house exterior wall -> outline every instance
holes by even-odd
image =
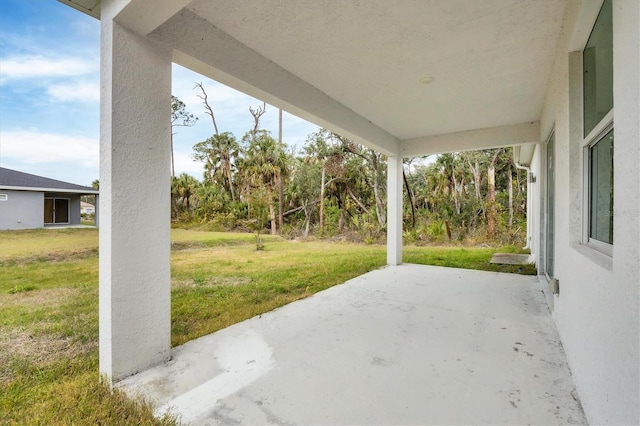
[[[640,107],[640,2],[633,0],[613,0],[614,72],[614,232],[613,256],[607,256],[583,244],[585,183],[584,172],[584,151],[582,141],[582,74],[581,53],[570,47],[572,35],[578,21],[581,7],[590,2],[568,2],[565,18],[564,31],[558,44],[555,62],[542,115],[540,140],[544,141],[555,127],[556,184],[555,189],[555,275],[560,284],[560,294],[553,296],[553,313],[585,412],[591,424],[640,424],[640,280]],[[544,207],[544,145],[536,149],[537,160],[534,168],[543,179],[538,179],[538,199]],[[539,260],[544,252],[544,218],[538,209],[537,225],[539,238],[534,247]]]
[[[44,201],[44,192],[6,190],[0,189],[0,194],[7,194],[7,201],[0,201],[0,230],[10,230],[39,228],[43,227],[44,219],[43,213]]]

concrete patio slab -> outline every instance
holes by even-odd
[[[376,270],[295,303],[251,319],[173,349],[171,361],[121,381],[118,386],[131,394],[144,396],[155,405],[157,414],[172,412],[178,414],[183,422],[194,424],[586,424],[575,392],[563,349],[536,277],[406,264]]]

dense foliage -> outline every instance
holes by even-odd
[[[250,111],[254,119],[253,127],[239,140],[232,133],[217,131],[209,138],[194,145],[193,159],[204,163],[204,178],[202,182],[186,174],[174,177],[172,183],[172,218],[176,226],[197,226],[212,230],[250,230],[294,237],[338,237],[372,243],[384,240],[386,228],[386,156],[324,129],[308,135],[305,145],[293,151],[259,126],[264,107]],[[470,242],[524,243],[526,228],[526,173],[513,165],[510,147],[481,151],[443,154],[406,160],[404,170],[404,241],[417,243],[457,241]],[[209,116],[213,116],[213,109],[205,102]]]

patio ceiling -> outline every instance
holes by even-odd
[[[174,48],[174,61],[235,88],[391,155],[414,155],[539,141],[538,125],[562,22],[565,0],[528,1],[522,0],[369,0],[365,1],[319,0],[215,0],[131,0],[115,20]]]

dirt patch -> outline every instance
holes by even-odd
[[[7,266],[20,265],[38,262],[61,262],[75,260],[85,259],[98,256],[98,248],[91,248],[91,249],[72,251],[63,251],[34,256],[27,256],[6,258],[4,259],[0,258],[0,266]]]
[[[172,280],[172,288],[195,288],[225,286],[237,286],[246,285],[251,282],[251,278],[244,276],[228,276],[226,277],[210,277],[206,279],[196,279],[176,280]]]
[[[78,289],[70,288],[56,288],[54,289],[46,289],[38,290],[22,291],[12,294],[3,294],[0,300],[0,308],[19,305],[25,305],[33,307],[50,306],[62,305],[65,302],[78,294]]]
[[[85,354],[97,347],[97,342],[80,343],[71,338],[48,334],[37,335],[24,329],[6,329],[0,328],[0,374],[0,385],[4,385],[14,379],[16,375],[16,363],[25,362],[32,363],[38,366],[43,366],[60,359],[61,357],[72,358]]]

